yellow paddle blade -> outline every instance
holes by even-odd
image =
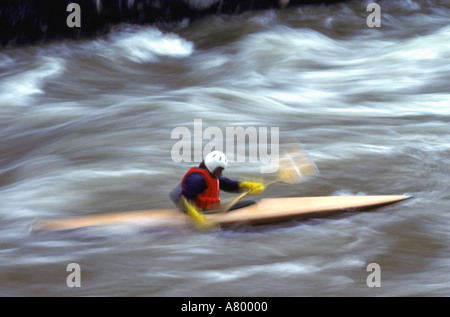
[[[298,143],[291,143],[284,146],[279,161],[278,178],[273,182],[283,182],[291,184],[295,184],[296,183],[303,178],[313,175],[319,172],[316,166],[304,148]]]
[[[200,230],[206,230],[210,229],[214,227],[214,224],[207,221],[202,213],[198,211],[196,207],[195,207],[184,198],[180,200],[179,204],[179,208],[184,211],[185,211],[188,216],[191,223],[195,227]]]
[[[275,174],[275,179],[263,185],[261,191],[273,184],[281,182],[292,184],[294,184],[306,177],[310,176],[319,172],[316,166],[304,148],[298,143],[291,143],[284,146],[283,145],[282,154],[279,160],[278,170]],[[240,200],[247,195],[251,193],[251,191],[246,191],[240,195],[220,210],[223,211],[228,211]]]
[[[187,213],[191,222],[197,229],[202,230],[208,230],[214,227],[214,224],[211,223],[206,220],[203,215],[202,215],[194,209],[188,209]]]

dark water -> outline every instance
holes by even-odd
[[[369,28],[366,23],[368,0],[330,6],[314,6],[248,13],[237,16],[216,16],[172,26],[117,26],[111,34],[92,40],[53,42],[45,45],[3,49],[0,53],[0,295],[9,296],[427,296],[450,295],[449,227],[450,191],[450,88],[450,3],[437,0],[381,1],[381,28]],[[278,128],[280,144],[293,137],[302,141],[322,173],[297,185],[275,185],[264,192],[262,197],[412,193],[413,199],[372,212],[228,231],[199,232],[192,230],[151,232],[126,226],[61,233],[30,233],[30,225],[38,219],[131,210],[172,207],[167,194],[193,162],[174,162],[172,150],[178,139],[171,138],[173,130],[182,127],[194,133],[194,119],[201,119],[203,131],[210,126],[225,132],[229,127]],[[259,162],[238,162],[237,156],[225,173],[231,178],[246,179],[261,175]],[[81,270],[81,287],[67,287],[68,263],[78,263]],[[381,287],[367,286],[368,264],[377,263],[381,270]]]

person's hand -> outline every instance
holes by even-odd
[[[250,193],[248,194],[254,195],[258,195],[262,193],[265,189],[265,185],[262,183],[253,182],[249,182],[243,181],[245,182],[241,182],[239,186],[242,191],[246,191]]]
[[[213,227],[214,225],[205,219],[205,218],[201,212],[194,205],[189,202],[188,202],[186,198],[182,198],[180,201],[180,207],[188,216],[192,224],[198,229],[203,230],[207,230]]]

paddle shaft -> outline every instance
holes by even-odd
[[[265,187],[269,186],[275,183],[282,182],[292,184],[296,183],[299,179],[317,172],[317,168],[303,148],[300,144],[296,144],[293,146],[291,145],[290,151],[286,151],[285,155],[279,163],[278,176],[276,179],[266,184]],[[234,205],[244,197],[251,193],[251,190],[241,194],[225,207],[221,210],[225,212],[230,210]]]
[[[246,196],[251,193],[251,190],[242,193],[226,206],[223,210],[223,212],[227,212],[228,211],[239,201]],[[265,185],[266,188],[271,185],[275,183],[281,182],[282,181],[278,179],[276,180],[275,180],[266,184]]]

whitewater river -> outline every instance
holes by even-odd
[[[367,27],[367,0],[329,6],[312,6],[244,13],[237,16],[216,16],[170,25],[118,25],[109,33],[91,40],[59,41],[22,47],[0,49],[0,296],[413,296],[450,296],[450,43],[450,2],[441,0],[381,1],[381,27]],[[369,212],[342,215],[262,226],[200,232],[188,227],[181,230],[166,229],[155,231],[133,226],[120,226],[61,232],[30,232],[32,223],[47,217],[68,217],[121,211],[172,207],[168,194],[195,161],[194,150],[212,140],[207,131],[222,132],[224,151],[227,144],[226,131],[239,127],[267,133],[267,142],[274,150],[277,145],[296,138],[306,147],[321,173],[295,185],[279,184],[269,187],[260,197],[347,195],[412,194],[415,198]],[[236,180],[262,177],[263,157],[243,157],[232,151],[225,175]],[[80,287],[68,287],[68,264],[77,263],[81,272]],[[371,263],[379,266],[379,285],[368,285]],[[181,160],[180,140],[186,136],[184,150],[192,149],[192,160]],[[263,149],[263,138],[246,146]]]

